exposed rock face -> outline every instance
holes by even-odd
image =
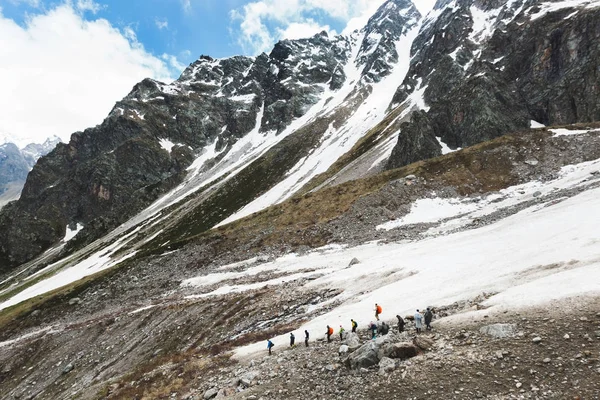
[[[343,107],[312,121],[310,126],[286,134],[278,146],[237,173],[235,181],[228,181],[218,194],[211,193],[197,212],[204,220],[196,225],[200,231],[210,228],[279,182],[281,178],[316,146],[332,125],[345,122],[371,91],[370,84],[391,73],[398,60],[395,44],[399,37],[417,25],[420,15],[409,0],[389,0],[361,32],[330,38],[324,32],[307,39],[279,41],[270,54],[262,54],[257,57],[235,57],[217,60],[203,55],[185,70],[177,81],[167,84],[147,79],[136,85],[128,96],[118,102],[101,125],[73,134],[68,144],[62,144],[35,166],[29,175],[20,200],[0,213],[0,266],[9,268],[29,260],[64,238],[67,226],[83,225],[84,229],[65,247],[66,252],[91,242],[130,218],[166,192],[183,181],[194,159],[203,161],[194,173],[225,177],[235,164],[254,143],[240,140],[249,136],[279,135],[296,119],[304,115],[318,102],[347,83],[346,68],[359,71],[361,76],[354,76]],[[218,172],[210,169],[224,160]]]
[[[532,119],[548,126],[600,120],[600,86],[598,82],[597,71],[600,65],[600,26],[596,23],[600,17],[600,8],[571,3],[551,9],[549,3],[535,0],[493,1],[457,0],[438,2],[433,13],[440,17],[426,20],[418,37],[413,44],[411,66],[406,78],[395,94],[393,104],[399,104],[410,98],[422,98],[428,106],[427,119],[422,116],[414,118],[409,126],[405,126],[387,168],[395,168],[423,158],[442,153],[432,145],[433,137],[438,137],[452,149],[468,146],[508,133],[528,128]]]

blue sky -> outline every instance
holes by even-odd
[[[335,35],[361,27],[385,0],[65,0],[0,0],[0,87],[4,88],[0,95],[0,142],[10,139],[20,145],[42,141],[47,137],[58,136],[67,142],[71,133],[100,123],[117,101],[128,93],[134,84],[147,77],[167,82],[177,78],[186,66],[203,54],[219,58],[240,54],[256,55],[263,51],[269,52],[276,41],[310,36],[323,30]],[[435,0],[412,0],[421,11],[426,12],[432,7]]]

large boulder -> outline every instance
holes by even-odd
[[[360,340],[357,334],[356,333],[348,332],[345,337],[344,344],[348,346],[350,353],[360,347]]]
[[[502,338],[513,337],[516,333],[517,329],[516,325],[512,324],[502,324],[498,324],[488,325],[480,328],[480,333],[485,334],[491,336],[495,338]]]
[[[419,348],[426,351],[431,349],[435,343],[434,339],[430,337],[426,336],[418,336],[413,339],[413,344]]]
[[[414,357],[418,355],[419,350],[414,344],[407,342],[402,342],[400,343],[395,343],[393,344],[389,343],[381,347],[378,353],[380,359],[388,358],[395,359],[406,359]]]
[[[248,387],[252,386],[256,383],[256,379],[260,376],[259,372],[255,371],[249,371],[240,376],[239,381],[241,385],[247,388]]]
[[[374,341],[369,341],[352,353],[349,356],[345,361],[346,366],[351,369],[367,368],[378,364],[380,359],[378,355],[379,345]]]

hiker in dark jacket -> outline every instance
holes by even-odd
[[[308,345],[309,339],[309,334],[308,330],[305,330],[305,346],[308,347],[309,347],[309,343]]]
[[[400,315],[397,315],[398,323],[398,327],[399,333],[402,333],[404,330],[405,321],[404,320]]]
[[[293,333],[290,333],[290,347],[294,347],[295,341],[295,337]]]
[[[426,326],[426,330],[432,330],[431,324],[433,316],[433,314],[429,307],[428,307],[424,315],[425,324]]]
[[[369,330],[371,330],[372,335],[372,339],[374,339],[376,338],[377,330],[377,325],[373,322],[371,322],[369,326]]]
[[[382,335],[386,335],[389,331],[389,325],[384,321],[382,321],[380,326],[378,330]]]

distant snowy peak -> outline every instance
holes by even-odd
[[[51,152],[55,148],[58,143],[62,143],[62,140],[58,136],[54,136],[49,138],[42,144],[32,143],[29,144],[22,149],[21,150],[26,157],[32,160],[37,161],[41,157]]]
[[[0,131],[0,145],[3,145],[8,143],[12,143],[14,144],[18,142],[18,140],[8,133]]]

